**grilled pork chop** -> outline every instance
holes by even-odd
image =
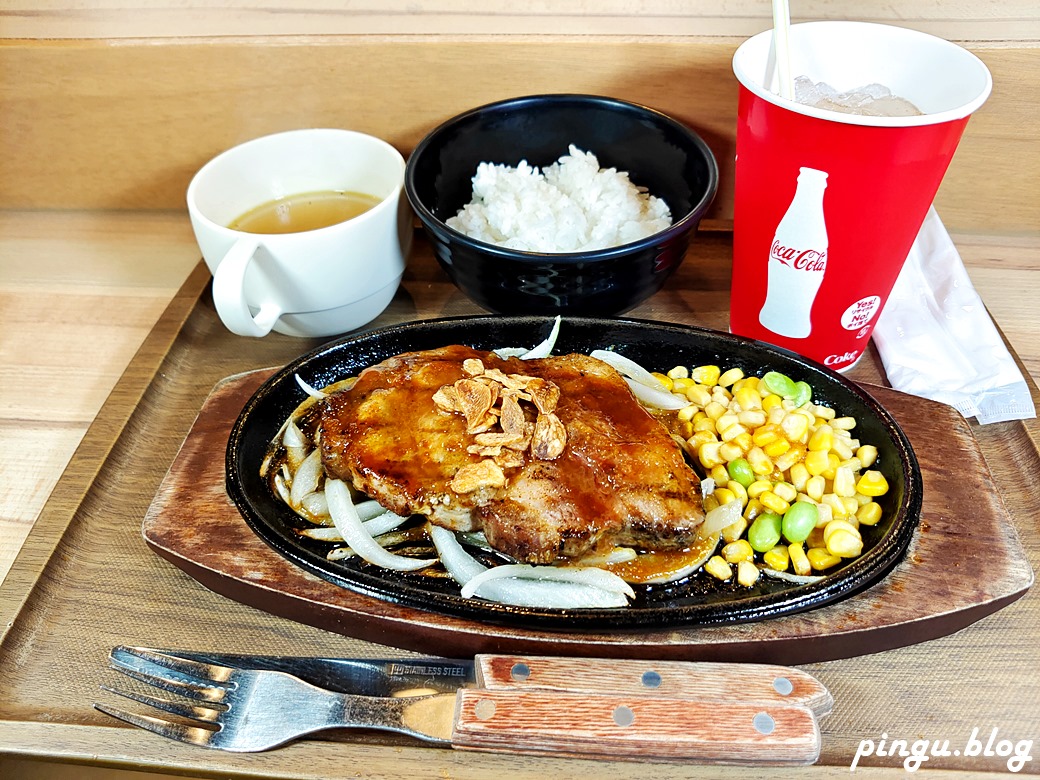
[[[352,388],[329,396],[322,409],[320,442],[326,474],[347,481],[397,514],[424,514],[435,523],[456,530],[483,530],[491,546],[524,562],[547,563],[621,545],[652,549],[682,549],[691,542],[703,518],[699,481],[665,427],[639,404],[620,375],[603,361],[577,354],[521,362],[459,345],[396,356],[364,371]]]

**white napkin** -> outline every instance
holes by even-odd
[[[933,206],[927,216],[872,335],[892,386],[901,391],[950,404],[967,417],[976,417],[980,424],[1036,417],[1035,410],[1028,387],[974,287],[952,241]]]

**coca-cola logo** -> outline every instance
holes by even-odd
[[[792,247],[785,247],[778,241],[774,240],[770,253],[772,258],[785,265],[792,268],[809,272],[825,272],[827,254],[826,250],[806,249],[804,250]]]

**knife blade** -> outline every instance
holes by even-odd
[[[373,696],[400,696],[477,687],[488,691],[505,690],[537,690],[567,692],[598,692],[722,702],[732,701],[803,705],[819,718],[831,712],[834,700],[826,687],[810,674],[793,667],[765,664],[559,657],[528,655],[479,654],[472,660],[433,657],[380,659],[275,656],[160,650],[164,653],[231,667],[284,671],[319,687],[339,692]]]

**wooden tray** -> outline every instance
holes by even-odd
[[[253,533],[225,494],[223,456],[231,427],[248,398],[276,369],[267,369],[234,376],[219,383],[205,403],[145,517],[142,534],[153,550],[216,592],[280,616],[366,640],[450,656],[467,656],[483,652],[512,652],[685,659],[717,659],[792,664],[846,657],[908,645],[954,632],[1021,597],[1033,582],[1032,570],[974,436],[964,418],[951,407],[877,386],[865,386],[900,422],[915,448],[923,471],[924,505],[920,527],[903,562],[881,583],[840,603],[801,614],[744,625],[607,632],[548,631],[489,624],[391,604],[335,586],[288,562]],[[986,550],[984,566],[979,561],[978,550]]]

